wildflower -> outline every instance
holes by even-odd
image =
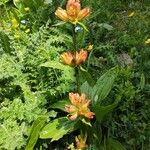
[[[79,135],[80,136],[76,136],[75,139],[76,143],[76,147],[79,149],[83,149],[87,148],[86,139],[87,141],[87,136],[84,137],[84,138]]]
[[[130,17],[131,17],[135,15],[135,12],[133,12],[128,15]]]
[[[71,105],[66,105],[65,110],[65,111],[69,113],[69,118],[70,120],[74,120],[79,116],[83,116],[89,119],[92,119],[94,117],[94,113],[90,111],[90,109],[88,107],[91,101],[86,98],[85,94],[82,93],[80,96],[78,93],[69,93],[69,98],[71,102]]]
[[[86,50],[85,52],[82,48],[79,52],[75,52],[74,54],[70,52],[63,52],[65,53],[61,54],[61,57],[65,64],[72,66],[76,66],[82,64],[84,61],[85,63],[85,59],[86,61],[88,54]]]
[[[146,44],[150,44],[150,38],[146,40],[145,43]]]
[[[19,27],[19,23],[18,22],[15,18],[11,20],[11,28],[15,29]]]
[[[27,12],[31,10],[29,9],[31,8],[27,7],[23,9]]]
[[[74,57],[72,53],[70,52],[63,52],[65,53],[61,54],[61,56],[65,64],[70,65],[74,65],[74,64],[73,60],[74,62]]]
[[[28,33],[30,32],[30,29],[26,29],[25,32]]]
[[[94,46],[95,45],[90,44],[88,47],[87,51],[88,49],[88,51],[92,51]]]
[[[63,9],[59,7],[58,8],[55,13],[55,15],[61,19],[62,20],[66,22],[70,22],[74,24],[76,24],[78,21],[83,19],[89,16],[90,12],[89,8],[85,8],[81,10],[80,0],[68,0],[66,7],[66,10]]]

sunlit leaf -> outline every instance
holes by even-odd
[[[106,144],[107,150],[126,150],[124,146],[118,141],[111,138],[108,138],[106,142]]]
[[[42,130],[40,134],[40,138],[42,139],[46,139],[50,138],[52,142],[53,141],[56,141],[63,137],[65,135],[75,130],[75,124],[78,122],[69,120],[68,119],[67,117],[61,117],[63,118],[59,118],[54,120],[45,126]]]
[[[48,116],[39,116],[34,122],[32,126],[32,127],[28,141],[27,145],[26,146],[25,150],[33,150],[34,147],[36,143],[39,136],[39,133],[41,129],[44,125],[46,121],[48,118]]]

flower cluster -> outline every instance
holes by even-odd
[[[88,55],[87,51],[84,51],[82,48],[78,53],[77,51],[73,54],[74,53],[67,51],[69,52],[63,52],[65,53],[61,54],[61,57],[64,63],[70,66],[77,66],[83,63],[83,61],[84,63]]]
[[[71,102],[71,105],[66,105],[65,110],[65,111],[69,113],[69,119],[74,120],[79,116],[83,116],[89,119],[92,119],[94,117],[94,113],[90,111],[90,109],[88,107],[91,101],[86,98],[85,94],[82,93],[80,96],[78,93],[69,93],[69,98]]]
[[[89,8],[85,8],[81,10],[80,0],[68,0],[66,7],[66,10],[65,10],[60,7],[59,6],[55,13],[55,15],[59,17],[62,20],[66,22],[70,22],[74,24],[76,24],[78,21],[83,19],[89,16],[90,12]]]

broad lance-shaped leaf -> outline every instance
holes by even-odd
[[[95,112],[97,120],[100,121],[104,118],[104,116],[111,112],[118,104],[121,99],[121,96],[118,96],[112,104],[106,106],[102,106],[99,104],[93,105],[93,107],[92,107],[94,112]]]
[[[39,116],[34,122],[32,126],[32,127],[29,138],[28,137],[28,142],[26,146],[25,150],[33,150],[34,147],[36,143],[39,136],[39,133],[41,129],[44,125],[46,121],[48,118],[48,116]]]
[[[109,93],[111,89],[118,74],[118,69],[119,68],[115,67],[109,70],[99,78],[92,90],[92,94],[91,97],[90,97],[93,102],[93,104],[99,104],[106,98]]]
[[[106,141],[106,149],[109,150],[126,150],[126,148],[118,141],[111,138],[108,138]]]
[[[80,67],[79,72],[81,77],[86,81],[87,81],[90,86],[94,86],[94,81],[91,75],[89,75],[91,74],[87,72],[84,68]]]
[[[40,134],[40,138],[42,139],[46,139],[51,138],[51,141],[56,141],[63,137],[65,135],[75,130],[76,128],[75,129],[75,124],[78,122],[76,121],[67,120],[69,119],[66,117],[61,117],[63,118],[59,118],[54,120],[45,126],[42,130]]]

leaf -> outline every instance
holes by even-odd
[[[106,149],[109,150],[126,150],[124,146],[118,141],[111,138],[108,138],[106,142]]]
[[[45,126],[42,130],[40,134],[40,138],[42,139],[46,139],[51,138],[51,141],[56,141],[63,137],[65,135],[75,130],[75,124],[78,122],[76,121],[67,120],[69,119],[66,117],[61,117],[63,118],[59,118],[54,120]]]
[[[113,30],[114,28],[110,25],[106,23],[102,23],[97,25],[100,27],[102,27],[108,30],[109,31]]]
[[[28,137],[28,142],[26,146],[25,150],[33,150],[34,147],[36,143],[39,136],[39,133],[41,129],[45,123],[48,118],[48,116],[39,116],[34,122],[32,126],[32,127],[29,138]]]
[[[140,83],[140,88],[143,89],[145,85],[145,77],[143,73],[141,74]]]
[[[109,70],[99,78],[92,90],[91,100],[93,100],[94,104],[100,103],[99,104],[103,101],[101,100],[104,100],[106,98],[110,91],[116,78],[118,74],[118,69],[119,68],[115,67]]]
[[[79,24],[85,31],[89,32],[89,31],[86,26],[82,23],[81,22],[77,22],[77,24]]]
[[[82,94],[83,92],[87,97],[91,99],[92,92],[92,88],[88,83],[87,81],[83,83],[80,88]]]
[[[47,67],[55,69],[64,70],[72,69],[70,68],[72,67],[65,65],[64,65],[58,62],[54,61],[48,61],[50,62],[46,62],[40,65],[42,67]]]
[[[115,103],[110,104],[112,105],[104,106],[100,106],[100,104],[94,105],[93,107],[93,111],[94,111],[96,115],[96,119],[99,121],[101,121],[104,117],[106,115],[112,111],[118,104],[118,103],[121,99],[121,96],[118,96],[114,102]]]
[[[58,101],[58,102],[51,105],[50,108],[59,109],[63,111],[64,111],[65,106],[70,104],[69,100],[60,100],[62,101]]]
[[[82,78],[86,81],[87,81],[90,86],[94,86],[94,80],[92,78],[91,74],[87,72],[84,68],[80,67],[79,72]]]
[[[3,33],[5,32],[0,31],[0,45],[1,43],[0,47],[1,45],[3,49],[6,53],[11,53],[11,49],[12,51],[10,44],[10,39],[7,34]]]
[[[85,124],[91,127],[92,127],[92,126],[89,120],[85,119],[86,118],[81,118],[81,121]]]

